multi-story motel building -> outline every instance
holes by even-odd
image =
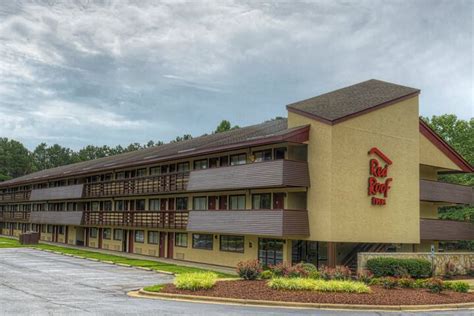
[[[234,266],[241,260],[257,258],[266,264],[306,261],[320,265],[353,264],[357,251],[429,251],[432,245],[438,246],[440,241],[474,240],[474,227],[472,223],[436,219],[440,206],[473,204],[473,191],[471,187],[438,182],[438,176],[443,173],[472,173],[474,168],[419,118],[419,90],[376,80],[361,83],[288,105],[288,118],[269,121],[256,125],[114,156],[41,171],[0,183],[0,218],[2,235],[16,235],[29,230],[39,231],[41,240],[45,241],[227,266]]]

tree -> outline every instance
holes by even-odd
[[[171,143],[175,143],[183,141],[192,139],[193,138],[192,135],[188,134],[184,134],[183,136],[178,136],[174,139],[176,140],[172,140]]]
[[[0,138],[0,181],[7,180],[16,177],[22,176],[29,173],[33,171],[33,167],[30,153],[20,142],[6,138]]]
[[[222,120],[214,132],[215,133],[219,133],[235,129],[238,129],[239,127],[238,125],[232,126],[230,122],[231,121],[226,120]]]

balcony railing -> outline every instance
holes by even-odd
[[[30,212],[26,211],[0,211],[0,221],[29,221],[30,216]]]
[[[473,204],[474,200],[474,192],[472,187],[468,186],[440,182],[427,180],[420,180],[420,200],[424,201],[437,202],[449,203],[458,204]]]
[[[152,176],[130,179],[113,180],[95,183],[89,183],[84,185],[84,197],[92,197],[115,196],[131,195],[154,194],[172,192],[180,192],[186,190],[189,177],[189,172],[185,172],[183,173],[173,173],[156,176]]]
[[[99,226],[113,226],[126,227],[149,228],[181,229],[186,229],[188,220],[189,211],[84,211],[84,225]]]
[[[436,219],[423,219],[423,217],[420,221],[420,239],[423,240],[453,241],[462,240],[474,240],[474,223],[465,221],[444,220]]]
[[[26,191],[21,191],[6,193],[1,193],[0,196],[0,201],[8,202],[13,201],[22,201],[29,200],[31,192],[31,190],[24,190]]]

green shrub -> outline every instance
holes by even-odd
[[[441,279],[437,278],[431,278],[427,280],[426,279],[425,286],[428,290],[429,289],[430,292],[435,293],[441,293],[444,288],[444,283]]]
[[[414,284],[414,288],[424,288],[426,287],[426,283],[427,279],[419,279],[415,280]]]
[[[396,287],[397,287],[398,283],[398,279],[394,277],[385,277],[381,278],[381,285],[386,289],[392,289]]]
[[[431,264],[428,260],[422,259],[404,259],[385,257],[379,257],[377,258],[369,259],[367,262],[367,268],[373,273],[375,277],[394,276],[410,276],[414,278],[419,278],[426,277],[431,275]]]
[[[470,287],[468,283],[467,282],[459,281],[446,281],[448,282],[444,282],[444,289],[451,290],[457,292],[466,293],[469,291]]]
[[[319,271],[322,279],[327,280],[350,280],[352,272],[351,272],[350,268],[349,268],[345,266],[336,266],[335,268],[331,268],[326,266],[324,266],[319,269]]]
[[[371,282],[374,278],[373,273],[367,270],[363,270],[362,272],[358,273],[357,278],[357,280],[366,284],[370,284]]]
[[[409,277],[405,277],[398,279],[398,285],[403,288],[414,288],[415,286],[415,280]]]
[[[375,285],[381,285],[382,281],[382,278],[379,278],[373,277],[369,282],[368,284],[372,286]]]
[[[319,271],[316,270],[314,271],[309,272],[308,277],[308,278],[315,279],[321,279],[321,273],[320,275]]]
[[[274,276],[273,275],[272,271],[268,270],[266,270],[262,272],[260,276],[261,279],[270,279]]]
[[[263,271],[262,266],[259,261],[255,259],[255,260],[242,261],[237,264],[237,268],[236,270],[238,274],[242,279],[247,280],[255,280],[259,278],[262,272]]]
[[[309,274],[313,273],[318,271],[317,267],[313,264],[309,263],[301,263],[301,267]]]
[[[193,291],[201,289],[209,289],[213,287],[216,282],[217,278],[217,274],[212,272],[198,272],[194,273],[185,273],[177,275],[174,282],[177,289],[191,290]]]
[[[280,290],[304,290],[309,291],[332,292],[361,293],[370,293],[370,288],[365,284],[361,282],[352,281],[336,280],[317,280],[306,278],[283,278],[275,278],[268,282],[268,286],[273,289]]]

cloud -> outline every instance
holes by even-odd
[[[200,135],[213,129],[221,119],[230,119],[233,123],[241,125],[256,123],[278,115],[285,115],[285,104],[370,78],[376,78],[416,87],[422,90],[422,115],[454,113],[463,118],[473,117],[473,59],[472,55],[473,23],[473,3],[469,1],[435,1],[421,0],[416,2],[340,1],[261,2],[249,1],[74,1],[49,0],[30,2],[4,2],[0,15],[0,118],[2,135],[19,139],[32,147],[42,139],[50,139],[75,148],[88,144],[121,144],[152,139],[166,141],[185,133]]]

